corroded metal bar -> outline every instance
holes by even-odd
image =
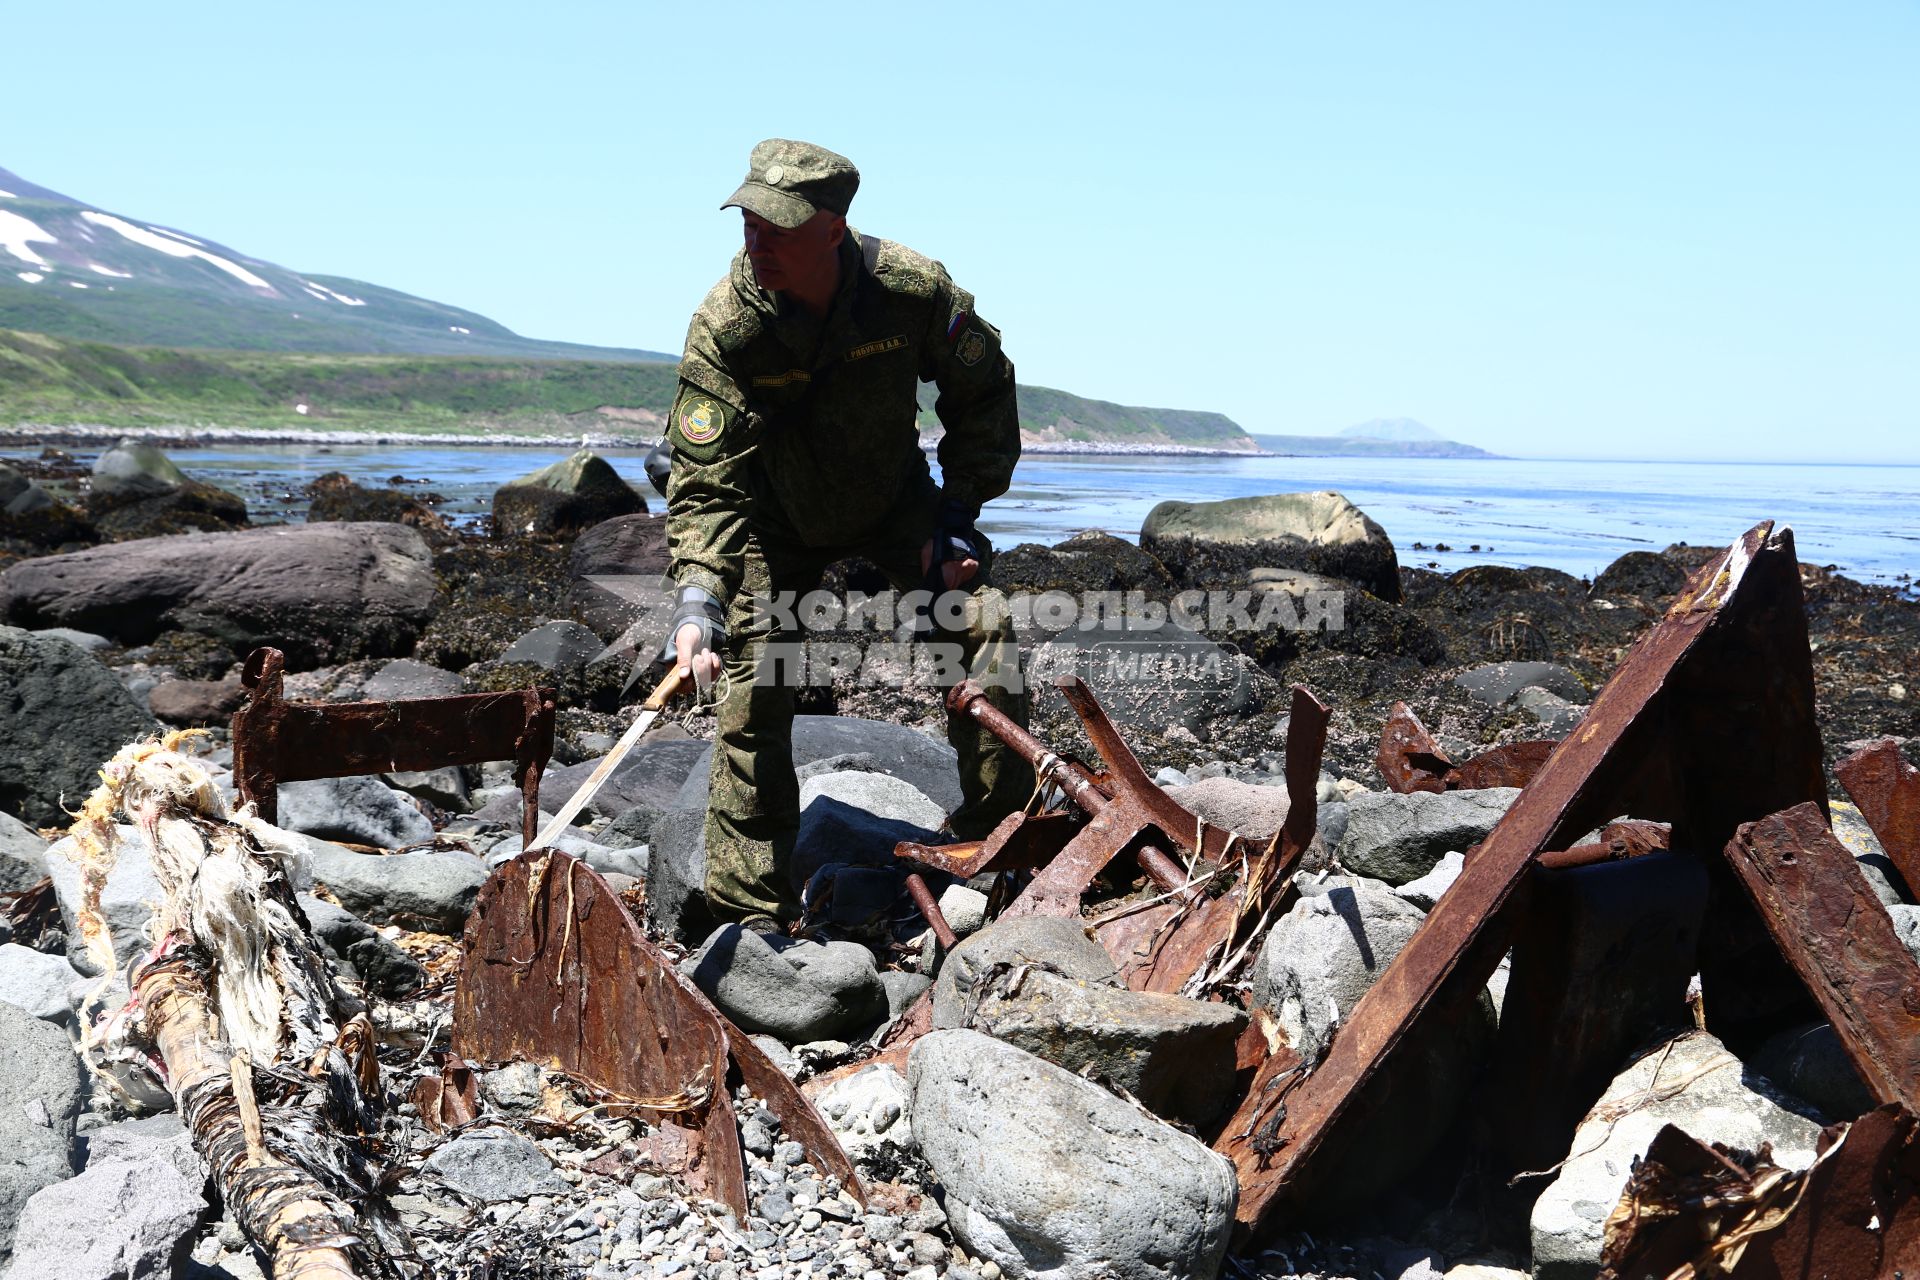
[[[1898,1103],[1911,1112],[1920,1112],[1920,968],[1848,850],[1833,835],[1822,812],[1810,803],[1741,826],[1726,850],[1727,859],[1753,899],[1783,953],[1822,1008],[1863,1082],[1879,1103]]]
[[[957,945],[958,939],[922,876],[914,872],[906,877],[906,885],[909,895],[937,937],[942,947],[950,949]]]
[[[1834,772],[1881,843],[1882,849],[1912,890],[1920,891],[1920,772],[1907,763],[1897,742],[1889,738],[1871,744],[1836,764]]]
[[[1056,755],[1041,741],[988,701],[984,689],[971,679],[953,686],[947,697],[947,707],[954,712],[970,716],[1023,757],[1035,768],[1039,782],[1052,782],[1076,805],[1091,816],[1096,816],[1106,807],[1109,798],[1089,772],[1075,761]]]

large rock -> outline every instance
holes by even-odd
[[[1168,794],[1211,825],[1224,828],[1252,840],[1269,840],[1284,824],[1290,808],[1290,799],[1286,787],[1254,784],[1226,777],[1218,777],[1168,789]]]
[[[17,891],[28,888],[46,876],[46,853],[48,842],[40,838],[35,829],[4,812],[0,812],[0,893]]]
[[[36,825],[67,822],[65,807],[77,808],[98,782],[97,770],[126,743],[156,732],[159,726],[97,658],[67,641],[40,636],[9,626],[0,626],[0,762],[0,810]],[[9,574],[0,574],[0,599],[4,599],[4,584]],[[15,569],[46,562],[25,560]]]
[[[910,1116],[910,1098],[906,1082],[892,1066],[877,1063],[838,1080],[823,1090],[816,1100],[817,1107],[851,1158],[864,1163],[891,1147],[897,1154],[911,1151],[914,1147]]]
[[[994,583],[1007,592],[1041,593],[1060,590],[1076,597],[1092,592],[1141,591],[1162,599],[1176,588],[1165,567],[1135,544],[1099,530],[1087,530],[1050,547],[1028,542],[997,553],[992,567]]]
[[[394,654],[410,646],[434,611],[436,589],[428,546],[417,531],[392,524],[283,525],[230,533],[176,535],[21,561],[0,574],[0,620],[30,627],[67,626],[96,631],[126,644],[147,643],[165,630],[183,630],[209,635],[240,653],[259,645],[278,646],[297,670],[358,657]]]
[[[1081,1075],[1125,1090],[1160,1116],[1195,1125],[1208,1123],[1234,1104],[1235,1043],[1248,1017],[1232,1006],[1074,979],[1039,968],[1015,964],[975,978],[967,1025]]]
[[[393,849],[433,839],[433,823],[411,803],[406,794],[386,785],[378,777],[356,776],[282,783],[278,789],[277,826],[319,838]]]
[[[45,1021],[64,1023],[70,1019],[67,990],[77,976],[72,966],[63,956],[47,954],[18,944],[0,944],[0,1001],[13,1005]]]
[[[154,445],[125,439],[96,459],[87,500],[88,513],[100,531],[113,538],[134,538],[196,530],[211,531],[244,527],[249,522],[244,500],[220,488],[188,477]]]
[[[335,471],[323,474],[306,487],[309,498],[308,521],[313,522],[376,522],[401,524],[431,532],[444,533],[449,530],[446,520],[419,498],[394,488],[372,488],[360,486],[344,473]]]
[[[1010,1045],[965,1030],[939,1030],[914,1044],[908,1070],[914,1135],[929,1166],[946,1193],[945,1208],[956,1240],[1015,1280],[1031,1276],[1060,1280],[1170,1280],[1214,1277],[1222,1263],[1233,1222],[1238,1189],[1231,1165],[1196,1139],[1159,1122],[1097,1085]]]
[[[1486,1061],[1494,1025],[1493,1007],[1485,992],[1454,985],[1441,998],[1392,1061],[1374,1077],[1355,1104],[1356,1130],[1315,1169],[1314,1206],[1349,1206],[1377,1195],[1414,1169],[1444,1135]],[[1322,1059],[1336,1030],[1423,923],[1425,915],[1382,883],[1353,877],[1302,885],[1305,895],[1274,925],[1255,962],[1253,1000],[1273,1013],[1288,1044],[1311,1066]]]
[[[7,1003],[0,1002],[0,1143],[0,1261],[12,1251],[15,1228],[21,1210],[37,1191],[71,1177],[75,1120],[85,1093],[84,1072],[65,1031]]]
[[[423,1165],[425,1171],[437,1176],[446,1186],[463,1195],[488,1203],[524,1199],[536,1195],[565,1194],[570,1188],[537,1145],[517,1133],[501,1128],[487,1128],[465,1133],[437,1149]]]
[[[1783,1089],[1820,1109],[1830,1120],[1839,1121],[1856,1117],[1878,1105],[1860,1078],[1830,1022],[1817,1022],[1786,1029],[1765,1040],[1750,1056],[1751,1067]]]
[[[940,807],[907,781],[881,773],[845,771],[816,776],[802,783],[799,796],[802,813],[790,863],[790,875],[797,890],[825,865],[836,863],[890,867],[897,864],[892,851],[900,841],[933,842],[946,816]]]
[[[313,878],[331,889],[341,905],[358,917],[376,924],[396,923],[410,929],[424,929],[451,935],[460,935],[488,870],[480,858],[460,852],[425,851],[389,856],[356,853],[321,840],[308,839]]]
[[[1525,689],[1537,687],[1571,704],[1586,704],[1592,696],[1577,675],[1560,664],[1540,661],[1515,661],[1487,664],[1466,671],[1455,677],[1452,683],[1488,706],[1505,706]]]
[[[524,633],[503,651],[499,660],[503,662],[532,664],[550,672],[563,673],[583,668],[602,656],[604,646],[598,637],[588,628],[577,622],[563,620],[545,623]]]
[[[1631,551],[1622,555],[1594,578],[1590,594],[1596,598],[1634,597],[1656,599],[1677,594],[1686,586],[1688,570],[1674,559],[1660,553],[1644,551]]]
[[[91,1140],[85,1172],[41,1190],[28,1201],[17,1226],[12,1275],[60,1276],[68,1280],[135,1280],[182,1275],[196,1230],[213,1212],[206,1195],[207,1172],[179,1120],[169,1115],[98,1131]],[[114,1129],[143,1129],[139,1134],[117,1135]]]
[[[1212,586],[1245,579],[1247,569],[1258,566],[1300,569],[1354,582],[1385,601],[1400,601],[1399,569],[1393,545],[1383,528],[1336,491],[1255,496],[1200,503],[1165,501],[1152,508],[1142,526],[1140,544],[1184,583]]]
[[[1083,922],[1059,917],[1027,916],[1002,919],[959,944],[943,963],[933,987],[932,1025],[938,1029],[966,1027],[969,1009],[974,1003],[974,985],[984,974],[1028,965],[1078,981],[1102,985],[1118,985],[1117,968],[1105,949],[1089,935]]]
[[[592,629],[602,640],[610,642],[634,629],[630,641],[637,650],[658,646],[672,610],[671,597],[662,587],[670,561],[666,544],[664,515],[630,514],[604,521],[582,532],[570,551],[569,568],[573,577],[566,601],[566,611],[574,620]]]
[[[705,814],[709,793],[710,744],[702,744],[680,789],[659,817],[648,824],[651,852],[647,901],[648,920],[657,932],[691,942],[704,938],[714,924],[705,912]],[[794,765],[800,770],[841,757],[865,757],[875,771],[908,782],[947,814],[961,804],[955,751],[943,741],[905,726],[853,717],[796,715],[792,735]],[[818,817],[846,816],[851,806],[836,805],[822,810]]]
[[[154,716],[169,724],[185,726],[225,725],[246,699],[246,691],[237,677],[220,680],[165,680],[154,686],[148,693],[148,705]]]
[[[385,664],[365,681],[361,690],[362,699],[378,701],[403,700],[452,696],[465,692],[467,686],[461,676],[410,658],[398,658]]]
[[[1121,727],[1163,732],[1174,722],[1194,731],[1210,719],[1247,713],[1258,702],[1248,660],[1197,632],[1169,620],[1157,627],[1132,629],[1110,628],[1065,631],[1035,649],[1026,676],[1036,695],[1036,714],[1048,715],[1064,701],[1055,684],[1064,676],[1077,676],[1092,690],[1111,720]]]
[[[589,813],[617,818],[642,805],[657,813],[669,806],[699,766],[699,778],[705,780],[704,762],[710,758],[711,744],[695,738],[643,740],[616,767],[587,806]],[[557,812],[586,781],[603,758],[598,758],[545,771],[540,781],[540,805],[545,812]]]
[[[130,962],[144,955],[153,945],[148,933],[153,906],[165,896],[152,868],[150,848],[143,832],[137,826],[121,825],[116,828],[116,859],[102,892],[100,906],[109,931],[119,968],[124,971]],[[68,947],[68,958],[81,972],[95,977],[98,969],[83,949],[76,916],[81,902],[81,871],[72,859],[77,853],[77,842],[70,836],[56,843],[47,853],[47,867],[62,916]]]
[[[1619,1201],[1634,1160],[1644,1155],[1657,1132],[1669,1122],[1702,1143],[1721,1143],[1751,1153],[1767,1142],[1775,1162],[1788,1169],[1802,1169],[1811,1164],[1821,1124],[1792,1110],[1766,1080],[1750,1072],[1712,1036],[1696,1030],[1650,1050],[1620,1073],[1573,1135],[1567,1162],[1536,1202],[1531,1215],[1534,1273],[1538,1280],[1590,1280],[1598,1269],[1605,1219]]]
[[[1348,825],[1337,851],[1339,862],[1351,872],[1393,884],[1403,884],[1430,873],[1447,851],[1464,852],[1487,837],[1520,792],[1515,787],[1434,793],[1367,792],[1356,794],[1349,802]]]
[[[876,1023],[887,1015],[887,994],[867,948],[851,942],[801,942],[772,935],[762,935],[733,924],[719,928],[683,966],[694,983],[743,1030],[769,1033],[790,1044],[840,1037]]]
[[[645,498],[622,479],[609,463],[589,450],[581,449],[567,458],[515,480],[495,492],[492,503],[493,529],[498,537],[572,534],[615,517],[648,511]]]

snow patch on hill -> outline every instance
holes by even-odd
[[[0,198],[10,198],[8,199],[18,198],[14,193],[0,189]]]
[[[0,211],[0,246],[13,256],[34,266],[49,266],[48,262],[28,246],[32,242],[57,244],[58,240],[31,220],[12,212]]]
[[[90,263],[89,266],[91,270],[99,274],[120,279],[128,279],[133,278],[133,274],[128,272],[122,272],[100,264]]]
[[[41,282],[46,278],[42,273],[34,272],[18,272],[17,277],[23,281],[30,284],[36,284]]]
[[[83,219],[115,231],[135,243],[176,258],[203,260],[254,288],[278,294],[266,280],[227,259],[108,214],[88,210],[81,213]]]
[[[366,306],[366,301],[344,295],[312,281],[303,281],[306,290],[318,299],[325,300],[330,299],[348,306]]]

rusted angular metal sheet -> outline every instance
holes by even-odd
[[[1875,1100],[1920,1112],[1920,968],[1848,850],[1834,837],[1820,808],[1805,804],[1741,827],[1726,848],[1727,859],[1753,899],[1782,952],[1827,1015],[1846,1053]]]
[[[857,1173],[811,1104],[655,948],[604,881],[585,864],[564,853],[536,848],[506,863],[484,884],[464,937],[464,957],[454,1004],[452,1051],[469,1061],[530,1061],[565,1072],[665,1126],[678,1126],[687,1153],[686,1172],[710,1194],[746,1218],[744,1166],[727,1086],[729,1062],[807,1151],[810,1160],[864,1202],[865,1192]]]
[[[1601,1096],[1630,1051],[1667,1029],[1688,1026],[1687,990],[1697,966],[1697,948],[1709,881],[1701,859],[1668,853],[1555,870],[1537,867],[1512,933],[1511,966],[1483,1095],[1499,1104],[1482,1108],[1480,1118],[1502,1160],[1499,1175],[1549,1168],[1567,1153],[1568,1137]]]
[[[540,772],[553,751],[554,691],[541,689],[435,698],[324,704],[285,701],[283,691],[284,655],[269,647],[255,650],[244,663],[242,681],[250,697],[231,721],[237,791],[270,823],[277,815],[277,787],[282,782],[437,768],[499,760],[515,761],[515,780],[525,797],[523,839],[528,846],[534,842]]]
[[[478,1078],[469,1064],[456,1057],[450,1057],[437,1073],[422,1075],[416,1081],[410,1097],[422,1122],[429,1131],[439,1133],[472,1122],[479,1114]]]
[[[1226,894],[1187,893],[1144,908],[1122,906],[1095,921],[1096,936],[1115,962],[1123,981],[1134,990],[1178,994],[1197,973],[1219,959],[1233,954],[1236,943],[1249,937],[1272,908],[1281,907],[1293,874],[1317,831],[1317,787],[1331,710],[1302,686],[1293,689],[1284,762],[1290,810],[1283,826],[1265,849],[1249,855],[1244,875]]]
[[[1548,740],[1524,741],[1493,748],[1457,765],[1450,759],[1419,718],[1404,702],[1395,702],[1382,732],[1375,759],[1376,766],[1392,791],[1401,793],[1475,789],[1501,786],[1524,787],[1540,769],[1558,743]]]
[[[1506,912],[1541,850],[1555,847],[1622,812],[1672,821],[1675,848],[1718,849],[1739,823],[1762,815],[1755,810],[1824,795],[1805,622],[1791,535],[1768,522],[1751,530],[1698,572],[1658,625],[1639,641],[1595,700],[1583,724],[1556,749],[1390,967],[1354,1008],[1316,1069],[1276,1089],[1277,1070],[1264,1068],[1215,1147],[1234,1162],[1241,1188],[1237,1216],[1243,1234],[1262,1225],[1339,1125],[1345,1112],[1405,1040],[1409,1029],[1449,983],[1484,984],[1505,948]]]
[[[1880,739],[1836,764],[1835,773],[1910,889],[1920,892],[1920,772],[1907,763],[1896,740]]]
[[[1889,1105],[1821,1133],[1815,1165],[1793,1173],[1760,1156],[1702,1144],[1673,1125],[1663,1126],[1634,1168],[1625,1192],[1606,1223],[1600,1280],[1665,1280],[1676,1276],[1723,1277],[1727,1280],[1894,1280],[1920,1272],[1920,1154],[1915,1117]]]

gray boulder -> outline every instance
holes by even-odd
[[[1252,994],[1255,1002],[1273,1012],[1291,1047],[1308,1063],[1318,1063],[1338,1026],[1424,922],[1425,913],[1393,892],[1386,884],[1357,877],[1342,877],[1303,888],[1303,895],[1271,929],[1256,959]]]
[[[1400,601],[1399,569],[1393,545],[1383,528],[1336,491],[1254,496],[1202,503],[1164,501],[1150,511],[1141,529],[1140,545],[1184,583],[1243,578],[1246,567],[1292,568],[1355,582],[1385,602]]]
[[[64,1030],[11,1005],[0,1001],[0,1261],[13,1249],[16,1223],[25,1204],[41,1189],[71,1177],[75,1121],[86,1091],[83,1067]]]
[[[816,1105],[850,1157],[861,1163],[871,1159],[887,1147],[898,1153],[912,1152],[914,1145],[910,1114],[910,1097],[906,1082],[892,1066],[878,1063],[835,1081],[820,1094]]]
[[[18,562],[0,573],[0,621],[31,627],[66,626],[98,632],[124,644],[144,644],[165,630],[185,630],[214,637],[238,653],[265,644],[281,648],[295,671],[358,657],[392,654],[409,648],[435,610],[436,590],[429,548],[417,530],[393,524],[329,523],[275,526],[232,532],[183,534],[118,543]]]
[[[572,535],[608,519],[648,511],[646,500],[603,458],[583,448],[567,458],[522,477],[495,491],[492,502],[493,529],[497,537]]]
[[[941,1030],[920,1038],[910,1051],[908,1076],[914,1137],[946,1196],[944,1205],[956,1240],[1015,1280],[1030,1276],[1067,1280],[1169,1280],[1213,1277],[1221,1266],[1232,1228],[1238,1188],[1232,1166],[1198,1140],[1156,1120],[1101,1087],[1012,1046],[968,1030]]]
[[[1076,676],[1087,684],[1117,726],[1161,732],[1175,722],[1194,731],[1213,718],[1246,713],[1256,704],[1255,688],[1248,659],[1171,620],[1151,629],[1102,629],[1065,631],[1034,650],[1026,677],[1034,692],[1036,714],[1056,714],[1066,705],[1055,684],[1064,676]]]
[[[464,773],[460,767],[444,767],[429,770],[401,771],[380,775],[386,785],[452,813],[462,813],[471,808],[471,792]]]
[[[1234,1104],[1235,1042],[1247,1023],[1246,1015],[1230,1005],[1198,1001],[1074,979],[1023,964],[978,974],[973,987],[967,1025],[1088,1078],[1123,1089],[1158,1115],[1198,1126],[1208,1123]]]
[[[501,1128],[487,1128],[465,1133],[437,1149],[422,1167],[457,1193],[488,1203],[526,1199],[535,1195],[562,1194],[572,1189],[537,1145],[517,1133]]]
[[[0,892],[13,892],[28,888],[46,876],[46,851],[49,844],[40,837],[35,829],[6,813],[0,811]]]
[[[87,1167],[80,1175],[41,1189],[30,1199],[20,1217],[15,1240],[13,1275],[55,1275],[73,1280],[135,1280],[182,1275],[196,1230],[214,1214],[206,1193],[207,1171],[177,1117],[167,1115],[98,1130],[89,1140]]]
[[[789,870],[797,888],[830,862],[895,867],[894,847],[901,841],[933,842],[946,816],[939,806],[905,780],[879,773],[852,771],[821,775],[808,779],[800,787],[801,818]]]
[[[1857,1074],[1830,1022],[1815,1022],[1784,1030],[1770,1037],[1749,1055],[1750,1067],[1787,1092],[1815,1106],[1834,1122],[1854,1118],[1878,1105]]]
[[[469,854],[449,851],[421,851],[398,855],[361,854],[321,840],[307,840],[314,879],[330,888],[345,908],[365,921],[460,935],[487,873],[484,861]]]
[[[931,1024],[938,1029],[966,1027],[976,981],[991,971],[1030,966],[1082,982],[1109,986],[1118,985],[1117,968],[1103,947],[1089,935],[1083,922],[1056,917],[1028,916],[1003,919],[964,940],[948,956],[935,980]]]
[[[17,516],[28,515],[55,505],[55,500],[34,481],[8,466],[0,463],[0,515]]]
[[[1572,1137],[1569,1158],[1535,1204],[1531,1215],[1534,1273],[1538,1280],[1589,1280],[1598,1270],[1605,1219],[1619,1201],[1634,1160],[1645,1154],[1658,1130],[1670,1122],[1702,1143],[1721,1143],[1748,1153],[1770,1143],[1774,1160],[1787,1169],[1800,1170],[1811,1164],[1821,1124],[1791,1110],[1766,1080],[1748,1071],[1715,1037],[1695,1030],[1648,1051],[1618,1075]]]
[[[348,976],[358,977],[374,992],[391,999],[418,991],[425,982],[425,971],[418,962],[373,927],[334,903],[304,893],[298,897],[313,933],[336,965]]]
[[[1856,863],[1882,903],[1890,907],[1911,901],[1911,889],[1884,850],[1878,838],[1855,805],[1844,801],[1830,801],[1831,828],[1836,838],[1854,855]]]
[[[573,578],[566,603],[567,613],[609,643],[623,636],[639,651],[659,647],[671,609],[670,593],[663,588],[670,559],[666,544],[664,516],[635,513],[609,519],[582,532],[571,549],[569,568]]]
[[[433,823],[407,800],[406,796],[372,775],[289,782],[278,787],[278,826],[324,840],[343,841],[383,848],[396,848],[433,839]]]
[[[8,762],[0,774],[0,811],[37,825],[67,822],[63,805],[76,809],[97,784],[97,769],[127,743],[157,732],[159,726],[97,658],[69,642],[0,625],[0,723],[0,759]],[[7,579],[12,570],[0,575],[0,617],[6,616]],[[26,560],[14,568],[42,564],[46,560]]]
[[[1539,661],[1515,661],[1493,663],[1471,669],[1455,677],[1453,683],[1478,700],[1494,707],[1505,706],[1526,688],[1539,688],[1569,703],[1586,704],[1592,696],[1577,675],[1562,665]]]
[[[563,673],[583,668],[602,656],[604,644],[593,631],[577,622],[562,620],[545,623],[526,632],[511,643],[500,655],[500,662],[532,664],[550,672]]]
[[[1545,736],[1556,739],[1564,738],[1580,725],[1588,709],[1584,703],[1577,703],[1538,687],[1530,686],[1519,691],[1512,700],[1512,705],[1525,711],[1539,723]]]
[[[619,764],[587,805],[588,813],[615,818],[643,805],[658,811],[669,807],[699,766],[701,780],[705,782],[705,762],[710,758],[711,744],[695,738],[657,739],[647,738],[637,745]],[[547,770],[540,780],[540,804],[544,811],[557,812],[588,779],[602,759],[595,759]]]
[[[18,944],[0,944],[0,1001],[11,1004],[43,1020],[62,1024],[72,1019],[66,992],[76,976],[73,966],[62,956],[46,954]]]
[[[151,852],[144,833],[131,824],[117,827],[117,856],[101,896],[101,911],[105,918],[120,970],[147,952],[153,944],[148,932],[153,905],[161,900],[164,894],[151,866]],[[78,846],[71,836],[58,841],[48,852],[47,864],[68,941],[68,958],[84,975],[97,976],[96,967],[83,950],[77,920],[81,897],[80,868],[72,861]]]
[[[402,700],[451,696],[465,692],[465,681],[459,675],[411,658],[398,658],[387,663],[367,678],[362,687],[361,696],[367,700],[379,701]]]
[[[1396,891],[1403,898],[1423,911],[1430,911],[1464,869],[1464,855],[1456,850],[1445,853],[1431,871],[1416,879],[1399,886]]]
[[[188,483],[188,478],[157,446],[134,439],[124,439],[95,459],[91,484],[91,493],[115,496],[152,496],[176,489]]]
[[[35,634],[51,639],[65,640],[91,653],[97,653],[115,646],[113,642],[106,637],[93,633],[62,627],[38,629]]]
[[[147,694],[148,708],[155,717],[169,724],[183,726],[225,725],[246,700],[246,692],[237,676],[221,680],[164,680],[156,684]]]
[[[1281,829],[1290,809],[1290,798],[1284,786],[1266,786],[1224,777],[1216,777],[1169,789],[1169,794],[1184,806],[1211,824],[1237,833],[1249,839],[1265,841]]]
[[[1336,852],[1342,866],[1357,874],[1393,884],[1403,884],[1429,873],[1447,851],[1465,851],[1486,838],[1520,792],[1515,787],[1435,793],[1364,792],[1355,795],[1349,803],[1347,828]]]
[[[1920,906],[1898,903],[1888,906],[1888,912],[1894,923],[1897,936],[1915,956],[1916,961],[1920,961]]]
[[[744,1031],[769,1033],[790,1044],[842,1037],[873,1024],[888,1015],[887,993],[867,948],[851,942],[805,942],[759,934],[732,923],[716,930],[682,966],[694,983]]]

